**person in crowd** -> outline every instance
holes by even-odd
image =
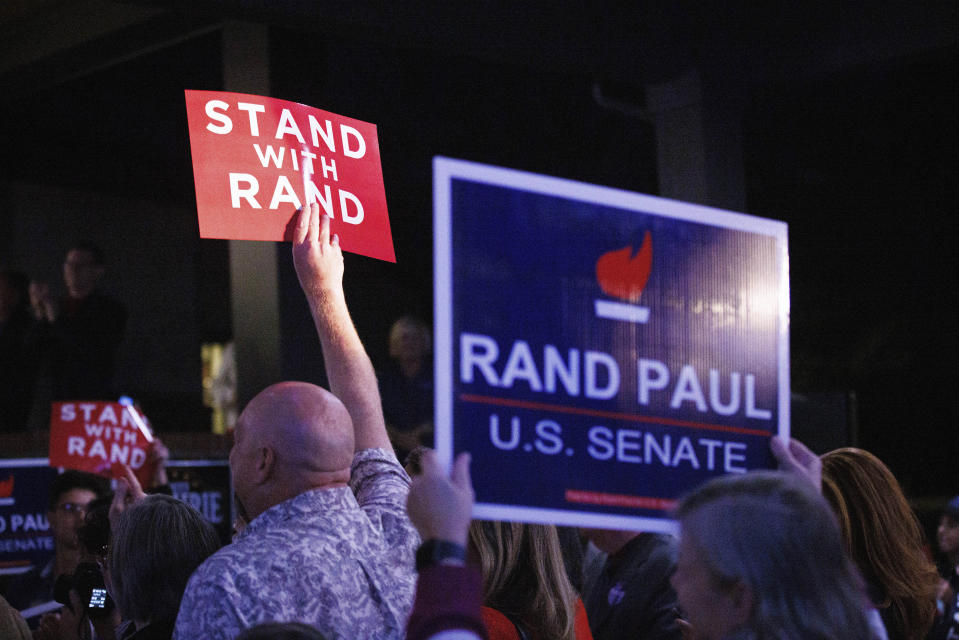
[[[670,536],[656,533],[598,529],[586,529],[584,534],[607,557],[585,597],[585,606],[594,640],[614,640],[639,637],[647,639],[679,640],[681,635],[677,620],[677,597],[668,580],[675,569],[675,540]]]
[[[29,280],[25,274],[8,268],[0,268],[0,408],[0,433],[25,430],[28,423],[39,354],[37,350],[38,343],[33,328],[35,322],[30,311],[28,288]]]
[[[270,386],[248,403],[237,421],[229,464],[237,500],[247,524],[234,541],[203,562],[188,582],[173,634],[180,640],[233,638],[243,629],[262,622],[277,620],[303,622],[332,638],[374,638],[385,640],[402,637],[415,589],[414,553],[419,539],[404,509],[410,480],[393,453],[385,427],[374,370],[349,316],[342,287],[343,259],[337,236],[330,237],[330,218],[319,219],[319,206],[313,203],[300,211],[294,231],[293,256],[298,279],[307,298],[320,340],[332,392],[307,383],[285,382]]]
[[[67,296],[58,301],[52,295],[48,283],[32,282],[29,289],[31,306],[37,321],[43,353],[42,377],[46,387],[44,391],[53,400],[84,399],[88,400],[115,397],[114,377],[118,352],[126,324],[126,311],[120,303],[96,290],[106,271],[103,251],[94,244],[82,243],[76,245],[67,252],[63,267],[63,275]]]
[[[431,357],[431,331],[429,326],[413,316],[403,316],[392,325],[389,336],[390,365],[379,374],[379,383],[387,429],[398,455],[401,460],[418,446],[430,443],[433,431],[433,371]]]
[[[91,502],[110,493],[108,482],[102,477],[78,471],[68,470],[56,477],[51,484],[47,516],[54,543],[54,557],[45,566],[32,569],[11,581],[8,586],[6,596],[11,605],[20,610],[53,601],[55,580],[62,575],[71,574],[75,571],[83,550],[78,535],[79,530],[84,522],[84,517]]]
[[[859,575],[843,549],[839,529],[827,503],[806,481],[784,472],[754,472],[743,476],[735,475],[715,479],[681,501],[677,514],[682,530],[679,560],[672,582],[681,605],[694,626],[689,635],[700,640],[731,638],[779,639],[784,638],[883,638],[870,628],[866,609],[869,605]],[[468,454],[459,455],[448,477],[432,450],[422,455],[423,474],[414,479],[408,501],[408,512],[424,541],[418,554],[419,582],[407,633],[407,640],[475,640],[488,637],[480,613],[482,575],[465,561],[473,497]]]
[[[777,638],[879,638],[867,619],[869,605],[860,576],[844,550],[838,524],[828,504],[810,483],[788,472],[756,471],[742,475],[728,475],[710,481],[683,499],[675,512],[681,529],[678,560],[672,580],[683,613],[698,638],[705,640],[746,637],[758,640]]]
[[[482,567],[484,596],[483,618],[491,638],[524,638],[531,629],[536,632],[529,637],[590,638],[585,609],[572,580],[583,573],[564,551],[559,528],[548,525],[529,525],[505,522],[476,522],[471,525],[469,535],[469,552],[472,559]],[[407,472],[414,478],[423,472],[422,459],[432,450],[417,446],[407,459]],[[568,636],[567,624],[575,634]]]
[[[472,523],[469,532],[469,552],[472,560],[482,567],[484,602],[482,616],[491,638],[590,638],[584,605],[579,598],[570,575],[570,563],[563,551],[558,527],[501,522],[476,522]],[[423,472],[423,457],[436,455],[429,449],[419,446],[408,459],[407,470],[415,478]]]
[[[885,637],[884,631],[869,624],[869,603],[861,577],[843,547],[840,531],[830,507],[807,478],[818,474],[818,457],[813,464],[801,451],[787,459],[798,468],[793,472],[756,472],[715,478],[683,499],[676,512],[682,532],[677,567],[671,581],[687,619],[686,636],[699,640],[808,638],[877,640]],[[475,640],[488,637],[480,621],[481,575],[464,561],[473,499],[468,453],[459,455],[448,477],[431,450],[421,457],[423,473],[414,480],[408,500],[408,514],[425,541],[417,554],[419,577],[415,602],[407,630],[407,640]]]
[[[210,523],[194,508],[170,496],[157,494],[144,496],[126,509],[116,519],[109,551],[109,565],[110,591],[124,619],[130,622],[117,635],[117,640],[169,640],[172,636],[174,623],[187,582],[194,570],[220,547],[218,536]]]
[[[809,483],[791,473],[758,471],[740,475],[727,475],[710,481],[684,498],[675,512],[681,529],[676,570],[671,579],[683,614],[699,640],[717,640],[733,638],[772,639],[865,639],[878,637],[869,625],[865,589],[852,561],[846,556],[837,522],[828,504]]]
[[[407,502],[407,511],[423,542],[417,552],[418,577],[415,602],[408,622],[406,640],[489,640],[481,612],[482,592],[482,576],[477,566],[465,562],[474,496],[469,470],[470,456],[466,453],[460,454],[454,462],[452,471],[447,475],[433,450],[425,450],[420,459],[422,472],[413,479]]]
[[[568,578],[556,529],[551,525],[476,520],[469,528],[468,553],[478,561],[483,577],[483,617],[492,640],[531,639],[581,640],[592,638],[583,604]]]
[[[959,496],[954,496],[945,506],[942,511],[937,529],[937,542],[939,552],[943,555],[947,569],[947,573],[950,577],[957,574],[956,570],[959,566]]]
[[[85,589],[96,583],[105,585],[106,556],[110,537],[109,514],[114,497],[111,493],[95,499],[88,504],[83,523],[77,531],[81,551],[76,569],[73,574],[61,576],[54,585],[54,598],[64,607],[45,614],[40,618],[33,640],[73,640],[77,638],[95,637],[99,640],[115,640],[114,628],[122,621],[119,614],[110,598],[104,599],[102,608],[88,611],[83,598],[89,598],[92,593],[88,594]]]
[[[109,582],[108,558],[111,536],[111,529],[115,529],[123,511],[147,497],[131,468],[124,463],[115,494],[106,494],[88,503],[83,523],[76,532],[80,547],[79,563],[74,574],[61,576],[54,585],[54,597],[65,607],[42,615],[32,640],[73,640],[92,636],[98,640],[113,640],[136,632],[132,619],[121,628],[122,618],[111,596],[105,599],[99,609],[85,607],[78,590],[80,582],[89,586],[94,582],[101,582],[105,585]],[[163,627],[154,625],[144,633],[151,637]],[[148,491],[169,490],[168,486],[154,486]],[[166,456],[169,452],[160,444],[159,456]],[[184,584],[189,575],[189,570],[183,577]],[[158,474],[150,479],[155,482]],[[170,638],[169,629],[165,637]]]
[[[873,454],[857,448],[841,448],[822,455],[822,493],[832,507],[838,519],[845,546],[866,581],[870,598],[879,612],[890,640],[922,640],[933,623],[936,612],[936,597],[939,579],[934,564],[926,556],[924,534],[893,473]]]
[[[959,566],[959,496],[954,496],[945,506],[941,514],[937,531],[937,540],[939,552],[944,556],[950,574],[955,573],[954,569]]]
[[[959,640],[959,496],[955,496],[945,506],[942,512],[937,530],[937,540],[939,552],[944,556],[945,579],[941,580],[937,598],[937,609],[940,614],[929,637],[932,640]]]

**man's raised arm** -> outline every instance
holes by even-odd
[[[318,204],[305,205],[299,213],[294,233],[293,250],[294,264],[299,281],[308,301],[321,344],[331,391],[344,403],[353,421],[356,451],[377,447],[392,449],[386,430],[375,371],[349,315],[342,284],[344,268],[343,257],[337,235],[330,235],[330,218],[324,215],[320,217]]]

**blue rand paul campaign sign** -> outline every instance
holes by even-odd
[[[436,352],[436,448],[445,462],[461,451],[471,452],[477,518],[669,532],[669,512],[683,494],[712,476],[774,466],[768,442],[771,435],[788,435],[789,415],[787,226],[783,223],[671,200],[444,158],[434,159],[434,236]]]

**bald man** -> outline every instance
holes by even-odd
[[[252,399],[237,420],[230,463],[236,499],[247,526],[232,543],[209,558],[190,578],[176,622],[174,639],[233,639],[242,629],[267,621],[306,623],[319,629],[326,638],[402,639],[415,588],[414,552],[420,540],[404,510],[410,480],[397,461],[387,436],[374,369],[349,317],[342,288],[343,260],[337,237],[330,235],[330,220],[314,204],[299,213],[293,247],[295,269],[311,310],[323,350],[331,391],[303,382],[285,382],[271,386]]]

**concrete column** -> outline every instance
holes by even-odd
[[[647,107],[655,127],[660,196],[742,212],[745,206],[741,126],[742,113],[741,96],[724,88],[723,92],[710,90],[725,85],[704,83],[699,70],[693,69],[671,80],[646,87]]]
[[[657,156],[657,166],[660,194],[665,197],[703,204],[707,204],[707,192],[704,136],[702,110],[702,89],[698,71],[693,70],[665,83],[646,86],[647,107],[652,117],[655,129]]]
[[[276,244],[272,242],[229,241],[231,288],[232,320],[237,366],[238,407],[242,408],[255,395],[265,387],[280,380],[280,324]],[[223,60],[224,90],[229,91],[265,95],[270,93],[268,43],[268,28],[264,25],[235,22],[227,22],[223,29]]]

